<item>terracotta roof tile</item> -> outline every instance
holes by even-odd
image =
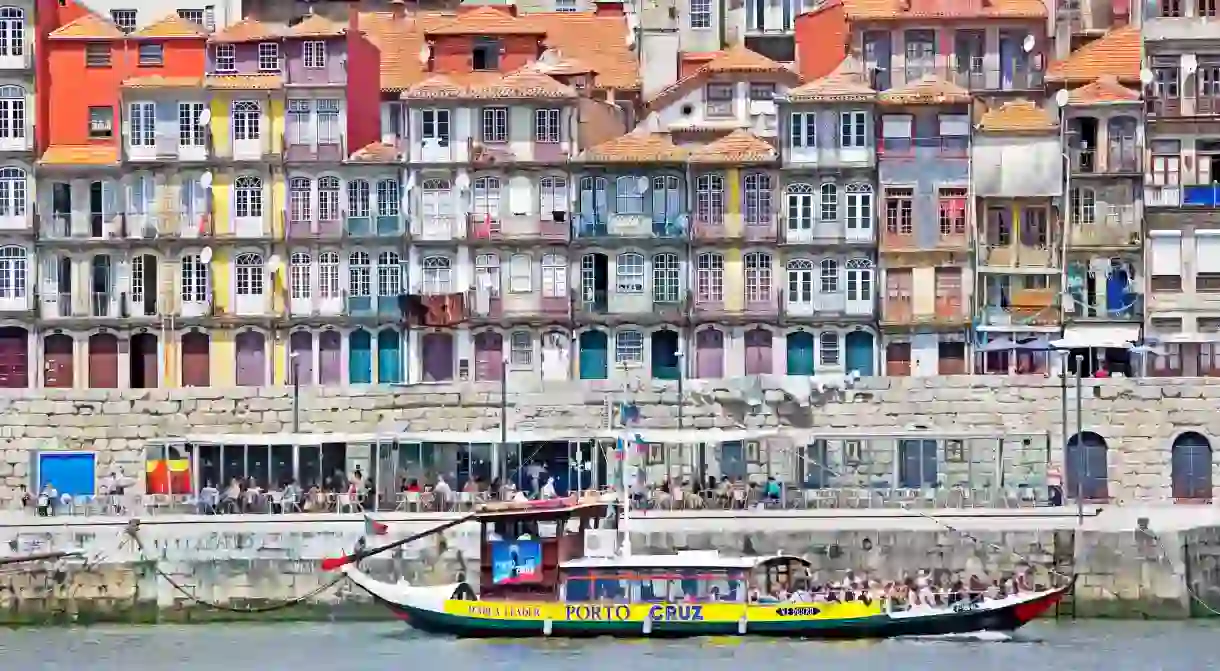
[[[561,58],[579,61],[595,73],[595,86],[605,89],[635,90],[640,87],[639,62],[626,42],[628,30],[625,17],[600,15],[591,12],[575,13],[527,13],[513,20],[526,22],[546,33],[544,44],[559,53]],[[361,13],[359,23],[381,53],[381,89],[388,91],[404,91],[428,78],[421,56],[425,43],[425,35],[454,22],[454,16],[428,12],[398,17],[388,12]],[[503,11],[492,9],[502,17]]]
[[[922,19],[1046,18],[1047,14],[1046,6],[1039,0],[952,0],[948,2],[942,0],[844,0],[843,4],[849,20],[864,21],[876,21]]]
[[[277,26],[260,22],[255,19],[248,17],[224,29],[213,34],[210,38],[210,42],[225,43],[234,43],[253,42],[278,39],[283,30]]]
[[[791,85],[799,84],[800,75],[781,64],[740,46],[735,46],[720,53],[690,75],[681,79],[658,92],[648,103],[648,108],[654,111],[664,108],[682,96],[706,82],[713,75],[742,75],[770,74]]]
[[[203,27],[198,24],[180,17],[175,13],[165,17],[132,34],[135,38],[205,38],[207,34]]]
[[[1056,131],[1058,127],[1056,120],[1030,100],[1018,100],[1005,103],[984,113],[979,120],[980,132],[1015,133],[1047,133]]]
[[[843,61],[835,71],[822,78],[788,91],[788,100],[792,102],[849,102],[856,101],[860,102],[875,101],[878,94],[868,84],[863,74],[863,66],[853,58],[849,57]]]
[[[121,39],[127,36],[112,22],[92,13],[86,13],[77,19],[48,34],[50,39]]]
[[[561,83],[531,66],[527,66],[494,81],[480,86],[472,86],[470,90],[471,98],[547,98],[551,99],[574,98],[578,95],[573,88]]]
[[[70,165],[93,166],[118,165],[119,154],[117,145],[51,145],[44,152],[38,161],[39,165],[57,165],[66,166]]]
[[[275,74],[258,74],[256,75],[211,75],[205,78],[205,86],[210,89],[225,90],[275,90],[283,88],[283,77]]]
[[[301,22],[289,28],[281,34],[286,37],[301,38],[330,38],[342,36],[346,33],[347,23],[340,23],[319,14],[311,14]]]
[[[753,163],[774,161],[777,156],[774,146],[745,129],[739,129],[722,138],[690,152],[690,162],[695,163],[730,163],[749,162]]]
[[[199,88],[203,86],[204,81],[203,77],[151,75],[129,78],[123,81],[121,87],[131,89],[160,89],[183,88]]]
[[[380,164],[396,163],[402,161],[399,152],[394,146],[378,142],[374,142],[356,151],[349,157],[348,161],[354,163]]]
[[[879,94],[878,99],[882,104],[903,105],[935,105],[962,104],[971,102],[972,98],[969,91],[955,84],[946,81],[934,74],[927,74],[918,80],[899,87],[890,89]]]
[[[460,13],[455,17],[451,17],[449,21],[425,32],[430,35],[547,35],[545,27],[538,26],[527,18],[514,16],[504,9],[500,9],[490,6],[482,6]]]
[[[1113,75],[1119,82],[1133,84],[1140,82],[1141,58],[1141,40],[1139,29],[1133,25],[1113,30],[1078,49],[1063,60],[1051,63],[1046,72],[1046,80],[1069,83],[1081,83],[1092,82],[1105,75]]]
[[[545,62],[541,60],[533,65],[538,71],[551,76],[573,76],[593,74],[597,72],[591,66],[581,60],[564,57],[556,51],[551,50],[552,58]]]
[[[1138,92],[1120,84],[1115,76],[1107,75],[1085,86],[1070,90],[1069,102],[1073,104],[1085,105],[1115,103],[1126,103],[1139,102],[1141,97]]]
[[[685,162],[689,156],[688,151],[674,144],[668,135],[643,131],[632,132],[583,151],[579,156],[578,160],[595,163],[639,163],[662,162]]]

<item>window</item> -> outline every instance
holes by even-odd
[[[348,216],[364,218],[371,216],[371,188],[367,180],[360,179],[356,179],[348,182],[347,187],[347,196]]]
[[[1151,142],[1152,162],[1152,186],[1177,186],[1180,182],[1181,140],[1155,140]]]
[[[772,207],[771,196],[772,186],[771,177],[764,173],[749,173],[744,178],[744,200],[745,222],[747,226],[766,226],[770,224],[772,216]]]
[[[719,225],[723,223],[724,219],[725,200],[724,195],[724,179],[718,175],[705,174],[699,176],[696,181],[696,197],[694,217],[696,222],[707,224]]]
[[[644,193],[648,183],[647,178],[634,176],[621,176],[616,179],[616,214],[640,214],[644,212]]]
[[[236,72],[236,58],[235,45],[229,44],[217,44],[214,48],[215,70],[219,73],[225,73]]]
[[[481,254],[475,257],[474,269],[475,289],[486,288],[491,296],[499,296],[501,286],[499,258],[497,254]]]
[[[254,253],[245,253],[237,256],[235,263],[235,274],[236,296],[261,296],[264,292],[264,274],[262,255]]]
[[[103,68],[111,66],[112,60],[111,43],[90,42],[85,45],[85,49],[86,67]]]
[[[180,18],[197,24],[201,27],[206,28],[205,17],[205,10],[201,9],[178,9],[177,14]]]
[[[542,277],[542,294],[544,298],[567,298],[568,265],[566,258],[559,254],[547,254],[542,257],[541,267]]]
[[[313,127],[311,121],[311,100],[293,99],[287,101],[286,140],[289,145],[313,145]]]
[[[262,218],[263,201],[262,194],[262,183],[260,178],[253,176],[241,176],[236,179],[234,183],[235,216],[239,218]],[[308,180],[305,180],[306,189],[308,189]]]
[[[938,217],[940,237],[951,237],[964,236],[966,232],[966,210],[967,188],[943,188],[939,190],[938,209]]]
[[[691,28],[696,29],[706,29],[712,27],[712,0],[691,0],[689,19]]]
[[[624,330],[617,333],[616,338],[616,363],[622,364],[643,363],[643,337],[641,332],[633,330]]]
[[[309,222],[312,218],[312,185],[310,179],[303,177],[294,177],[289,182],[289,199],[288,218],[289,222]]]
[[[788,303],[807,304],[813,302],[813,266],[812,261],[805,259],[791,260],[787,265],[787,299]]]
[[[787,189],[787,198],[788,220],[787,227],[789,231],[811,231],[813,227],[814,215],[814,201],[813,186],[806,184],[792,184]]]
[[[279,72],[281,68],[280,53],[279,44],[274,42],[263,42],[258,44],[257,50],[258,64],[258,68],[260,72]]]
[[[1071,205],[1070,215],[1072,219],[1069,223],[1088,225],[1096,223],[1096,202],[1094,189],[1089,188],[1073,188],[1070,193]]]
[[[867,146],[867,113],[863,111],[850,111],[840,113],[840,147],[845,148],[862,148]]]
[[[441,256],[429,256],[423,260],[423,294],[428,295],[445,295],[451,293],[451,262],[449,258]]]
[[[885,200],[886,234],[893,235],[909,236],[913,234],[913,190],[908,188],[894,188],[885,190]]]
[[[203,102],[180,102],[178,106],[179,140],[179,145],[185,147],[205,147],[205,128],[199,121],[205,107]]]
[[[750,83],[748,93],[750,101],[763,101],[774,102],[776,94],[776,85],[773,83]]]
[[[340,121],[341,101],[337,99],[318,99],[316,103],[318,139],[319,145],[339,145],[341,134]]]
[[[772,258],[769,254],[761,252],[754,252],[745,255],[745,284],[746,302],[769,302],[772,294]]]
[[[527,331],[513,331],[510,336],[510,363],[514,366],[522,366],[527,367],[532,365],[533,343],[532,335]]]
[[[696,283],[697,287],[696,300],[702,302],[718,303],[723,301],[724,291],[723,283],[724,263],[724,257],[717,253],[700,253],[697,258]]]
[[[325,176],[318,179],[318,221],[337,221],[340,217],[340,197],[341,191],[339,178],[332,176]]]
[[[339,278],[340,264],[338,253],[331,251],[319,254],[319,272],[318,293],[320,298],[337,298],[341,296],[340,282]]]
[[[840,274],[839,263],[833,259],[823,259],[820,264],[820,293],[825,294],[829,294],[838,293],[840,289],[839,284]]]
[[[819,336],[820,364],[828,366],[837,366],[840,362],[840,357],[839,334],[832,332],[824,332]]]
[[[541,143],[556,143],[560,142],[560,110],[556,109],[539,109],[535,111],[535,141]]]
[[[24,10],[14,7],[2,7],[0,11],[0,56],[19,57],[26,54],[25,14]]]
[[[667,232],[671,223],[679,222],[685,215],[683,204],[685,200],[685,192],[678,177],[671,175],[660,175],[653,178],[652,182],[652,212],[654,224],[662,224]],[[685,233],[679,229],[678,234]]]
[[[368,254],[362,251],[350,253],[348,264],[348,297],[367,297],[372,296],[371,260]],[[425,270],[425,280],[428,278]]]
[[[791,118],[790,135],[792,148],[816,148],[816,133],[817,117],[816,113],[792,113]]]
[[[501,184],[498,178],[486,176],[476,179],[473,186],[472,211],[478,221],[499,221],[500,203]]]
[[[381,217],[397,217],[400,213],[400,191],[398,181],[393,179],[383,179],[377,183],[377,215]]]
[[[155,127],[156,121],[155,104],[151,102],[138,102],[130,104],[130,116],[129,120],[130,128],[129,143],[131,147],[153,147],[155,143]]]
[[[232,108],[233,137],[235,141],[250,141],[259,140],[261,136],[261,109],[258,102],[250,101],[233,101]]]
[[[137,10],[133,9],[113,9],[111,12],[112,21],[120,30],[126,33],[133,32],[137,26]]]
[[[158,67],[164,64],[163,44],[140,44],[138,50],[138,66],[143,67]]]
[[[439,147],[448,147],[450,138],[450,121],[449,110],[426,109],[421,111],[421,141],[426,146],[431,143]]]
[[[607,180],[600,177],[583,177],[580,182],[579,199],[579,210],[582,220],[589,220],[599,223],[604,223],[608,214],[607,191]]]
[[[493,143],[502,143],[507,141],[508,109],[503,107],[495,107],[482,109],[481,137],[484,142]]]
[[[24,140],[27,134],[26,101],[26,95],[25,90],[17,86],[0,86],[0,141],[6,140],[11,142]],[[0,29],[4,25],[0,21]]]
[[[548,216],[559,220],[554,213],[567,213],[569,206],[569,199],[568,188],[565,177],[548,177],[539,179],[539,190],[540,204],[539,211],[544,218]]]
[[[849,237],[853,231],[862,233],[867,232],[871,237],[871,232],[873,216],[873,187],[868,184],[854,183],[848,185],[845,190],[846,214],[846,227]]]
[[[705,88],[705,115],[710,118],[722,118],[734,116],[734,110],[735,84],[729,83],[708,83]]]
[[[1156,100],[1174,100],[1180,97],[1180,72],[1178,67],[1158,67],[1153,70],[1154,75],[1153,86],[1153,98]]]
[[[913,82],[928,74],[935,72],[936,50],[936,39],[935,31],[929,30],[906,30],[904,36],[906,64],[906,82]]]
[[[677,303],[680,295],[680,268],[677,255],[672,253],[655,254],[652,261],[653,267],[653,302]]]
[[[499,58],[502,50],[499,39],[487,37],[476,37],[473,43],[471,55],[471,68],[476,71],[498,71],[500,66]]]
[[[7,299],[23,299],[27,296],[28,276],[27,253],[24,248],[13,246],[0,247],[0,298]]]
[[[206,303],[210,284],[208,276],[208,267],[197,254],[190,254],[183,257],[181,261],[181,281],[180,294],[182,302],[193,303]]]
[[[640,254],[632,252],[618,255],[616,262],[616,292],[623,294],[642,294],[644,290],[644,283],[645,270],[644,257]]]
[[[554,11],[559,12],[577,12],[578,10],[576,0],[555,0],[555,4]]]
[[[527,254],[515,254],[509,258],[509,281],[508,292],[513,293],[527,293],[532,291],[532,258]]]
[[[326,68],[327,54],[326,42],[322,41],[305,41],[302,46],[303,52],[303,67],[310,69],[322,69]]]
[[[377,295],[384,298],[395,297],[403,293],[401,284],[402,274],[401,258],[397,252],[389,251],[383,251],[378,255],[377,276]]]
[[[838,189],[836,185],[831,183],[823,183],[820,188],[820,209],[819,216],[820,220],[832,222],[838,220]]]
[[[873,277],[873,264],[871,260],[866,258],[856,258],[847,260],[846,267],[846,286],[847,300],[856,302],[865,301],[871,302],[873,297],[872,281]]]
[[[290,298],[295,299],[307,299],[311,297],[312,271],[312,260],[309,254],[305,252],[293,252],[290,257],[290,269],[289,282]]]

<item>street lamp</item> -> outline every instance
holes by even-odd
[[[290,353],[290,367],[292,375],[292,425],[294,434],[299,433],[300,429],[299,397],[300,393],[299,370],[299,360],[300,354],[297,350]]]
[[[494,449],[492,457],[492,469],[491,476],[493,481],[500,477],[501,460],[507,456],[508,427],[507,372],[509,360],[508,356],[502,354],[500,365],[500,415],[501,421],[499,446]]]
[[[1082,384],[1083,354],[1076,354],[1074,358],[1076,365],[1076,419],[1077,429],[1076,434],[1077,448],[1076,489],[1078,520],[1078,526],[1083,526],[1083,484],[1085,460],[1083,438],[1082,433],[1083,429],[1082,410]]]

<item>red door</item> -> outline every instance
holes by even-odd
[[[88,388],[118,388],[119,384],[118,347],[118,338],[114,334],[100,333],[90,337],[88,343]]]
[[[199,332],[190,332],[183,335],[181,343],[181,370],[183,387],[206,387],[210,385],[210,339],[207,334]]]
[[[74,340],[66,334],[52,334],[45,337],[43,349],[44,386],[51,388],[70,388],[74,386]]]
[[[18,327],[5,327],[0,329],[0,388],[25,388],[29,386],[28,367],[28,333],[25,329]]]

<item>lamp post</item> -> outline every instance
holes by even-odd
[[[498,447],[493,448],[491,477],[493,481],[500,477],[501,461],[507,456],[508,428],[507,374],[508,364],[508,356],[502,355],[500,364],[500,417],[501,421],[500,434],[500,442]]]
[[[292,376],[292,425],[294,434],[300,433],[300,405],[299,401],[300,393],[299,368],[299,361],[300,353],[293,350],[290,354],[290,365]]]
[[[1083,436],[1082,397],[1082,373],[1084,356],[1076,353],[1075,357],[1076,369],[1076,435],[1077,453],[1076,484],[1075,491],[1077,502],[1078,525],[1082,527],[1084,510],[1083,505],[1083,485],[1085,460]]]

